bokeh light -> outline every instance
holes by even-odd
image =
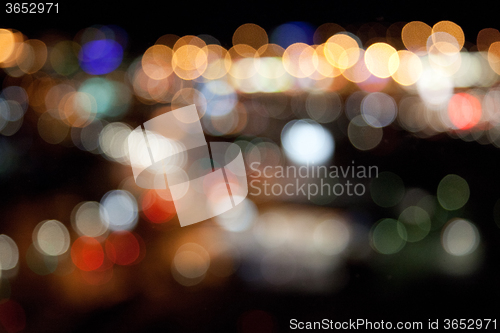
[[[94,75],[100,75],[109,73],[118,68],[122,61],[123,57],[123,48],[118,42],[108,39],[103,39],[86,42],[83,46],[79,54],[80,67],[87,73]]]
[[[109,226],[109,229],[114,230],[131,230],[136,226],[138,219],[138,208],[136,200],[130,192],[123,190],[113,190],[106,193],[101,200],[101,207],[100,211],[101,217]]]
[[[19,259],[19,251],[17,246],[13,239],[3,233],[0,237],[0,269],[5,271],[12,269],[18,265]]]
[[[452,220],[444,227],[441,238],[443,248],[450,254],[456,256],[465,256],[475,251],[480,242],[480,237],[477,228],[471,222],[461,219]]]
[[[374,249],[378,252],[382,254],[393,254],[398,252],[405,246],[406,242],[403,237],[407,238],[406,237],[405,229],[404,225],[400,222],[396,220],[392,219],[384,219],[377,222],[373,227],[371,233],[371,244]]]
[[[449,174],[442,179],[439,183],[437,190],[437,197],[440,204],[444,209],[449,210],[456,210],[462,208],[466,204],[469,199],[470,195],[470,191],[469,186],[466,180],[459,176],[454,174]]]
[[[282,144],[288,157],[293,161],[300,164],[316,163],[317,164],[323,163],[333,156],[335,147],[334,137],[325,128],[313,121],[299,120],[289,122],[283,129],[281,135]]]
[[[104,251],[102,245],[94,238],[86,236],[81,236],[74,241],[71,247],[71,257],[74,264],[81,270],[86,271],[90,271],[98,269],[103,264],[104,260]]]
[[[39,251],[43,254],[50,256],[58,256],[63,254],[70,248],[70,236],[66,227],[60,222],[56,220],[47,220],[39,223],[33,232],[33,243],[38,251]]]

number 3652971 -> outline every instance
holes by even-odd
[[[36,13],[40,14],[47,13],[58,13],[58,3],[6,3],[6,7],[5,9],[7,14],[13,13],[18,14],[18,13],[27,14],[36,14]]]

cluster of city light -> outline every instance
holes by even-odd
[[[188,104],[196,104],[205,133],[216,136],[235,136],[248,165],[255,161],[267,165],[283,164],[282,153],[295,164],[324,163],[333,157],[336,142],[326,127],[344,114],[348,120],[345,133],[354,147],[363,151],[374,149],[382,142],[385,127],[394,124],[418,135],[429,136],[443,132],[452,132],[464,139],[500,145],[500,90],[494,86],[500,74],[500,33],[494,29],[482,29],[478,35],[476,46],[465,47],[464,33],[454,22],[442,21],[431,27],[422,22],[410,22],[401,27],[400,38],[403,47],[395,46],[391,38],[363,43],[359,37],[332,23],[320,26],[309,41],[307,28],[297,22],[278,26],[271,35],[255,24],[243,24],[233,34],[233,46],[226,50],[211,35],[185,36],[165,35],[129,64],[125,63],[126,35],[117,27],[93,27],[85,29],[72,40],[49,39],[45,41],[28,39],[19,31],[0,29],[0,66],[7,74],[0,97],[0,134],[12,136],[21,128],[26,112],[35,112],[39,137],[51,144],[72,144],[81,149],[123,164],[130,164],[129,152],[146,153],[143,147],[129,147],[126,139],[133,131],[126,119],[137,102],[147,107],[149,118]],[[320,272],[321,279],[336,270],[358,238],[345,217],[337,214],[320,218],[312,225],[306,222],[309,213],[295,215],[282,211],[260,212],[252,201],[246,200],[238,208],[217,217],[216,223],[235,238],[234,243],[215,248],[189,239],[178,245],[172,257],[171,273],[180,284],[190,286],[201,283],[210,271],[219,276],[231,275],[239,258],[229,250],[233,246],[251,261],[258,261],[259,275],[244,277],[277,286],[302,284],[308,272]],[[37,274],[66,273],[77,267],[88,284],[104,284],[112,278],[114,265],[131,265],[141,261],[145,254],[143,240],[134,231],[140,217],[156,225],[171,221],[176,213],[169,190],[142,190],[128,178],[120,187],[105,194],[100,201],[84,201],[75,206],[71,218],[71,229],[56,219],[41,221],[33,231],[31,244],[26,253],[27,266]],[[424,196],[408,204],[401,204],[409,194],[396,174],[383,174],[371,184],[372,202],[383,208],[399,206],[398,217],[379,220],[370,231],[372,249],[386,255],[399,253],[407,244],[420,242],[433,231],[440,230],[443,253],[456,257],[467,257],[479,253],[480,235],[474,223],[460,218],[436,218],[436,210],[457,211],[469,200],[468,183],[457,175],[446,175],[439,184],[435,196]],[[0,274],[11,271],[19,264],[19,251],[15,242],[7,235],[0,235]],[[269,127],[270,120],[287,121],[281,132],[282,148],[269,140],[256,138]],[[448,272],[464,273],[457,261]],[[158,140],[158,149],[163,151],[168,143]],[[10,158],[2,158],[1,163],[9,163]],[[242,237],[252,241],[240,243]],[[0,153],[9,154],[8,147]]]
[[[343,110],[350,120],[348,135],[353,145],[362,151],[376,148],[383,135],[383,128],[395,122],[403,128],[420,136],[430,136],[443,132],[456,132],[464,139],[499,145],[497,106],[499,95],[495,87],[500,71],[500,32],[490,28],[479,31],[476,46],[466,46],[463,30],[451,21],[442,21],[431,26],[415,20],[406,24],[395,24],[387,29],[388,35],[362,42],[361,38],[335,24],[324,24],[314,31],[299,22],[283,24],[268,35],[265,30],[253,23],[244,24],[234,31],[231,48],[226,49],[210,35],[186,36],[165,35],[128,65],[124,60],[127,41],[126,33],[116,26],[98,26],[84,29],[72,40],[63,40],[49,35],[46,40],[29,39],[19,31],[0,29],[0,65],[10,78],[23,78],[20,84],[7,84],[0,101],[0,132],[5,135],[14,135],[22,124],[28,104],[39,115],[38,132],[45,141],[53,144],[69,142],[85,150],[102,154],[114,160],[126,161],[123,147],[116,147],[121,140],[109,135],[116,131],[108,129],[130,112],[134,98],[162,112],[161,103],[171,103],[171,108],[193,103],[198,106],[206,133],[214,135],[257,135],[248,118],[261,117],[259,127],[262,132],[268,125],[267,117],[282,119],[284,115],[258,102],[242,100],[241,95],[253,96],[257,93],[283,93],[293,99],[300,92],[308,95],[302,106],[307,112],[306,116],[319,123],[333,122]],[[391,93],[404,91],[406,95],[396,100]],[[359,90],[363,95],[343,97],[354,90]],[[256,112],[256,105],[264,111]]]
[[[378,178],[372,180],[370,191],[372,199],[378,206],[386,208],[395,207],[399,213],[398,218],[383,218],[373,225],[370,235],[372,247],[379,253],[389,255],[399,253],[407,244],[419,242],[428,237],[432,231],[441,231],[441,246],[443,251],[437,256],[448,264],[440,266],[447,274],[468,274],[478,267],[469,263],[479,261],[482,252],[477,250],[480,244],[480,235],[474,223],[466,219],[460,217],[460,211],[468,202],[470,194],[469,186],[466,180],[456,174],[449,174],[442,178],[437,187],[436,194],[432,195],[421,189],[406,189],[403,180],[397,175],[391,172],[382,172]]]

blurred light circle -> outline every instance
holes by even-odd
[[[427,212],[423,208],[416,206],[410,206],[405,209],[400,215],[398,219],[404,226],[404,230],[403,228],[398,229],[401,238],[409,242],[416,242],[421,240],[427,236],[431,228],[431,220]]]
[[[470,192],[469,186],[466,180],[459,176],[454,174],[449,174],[442,179],[439,184],[437,190],[437,197],[440,204],[444,209],[449,210],[456,210],[464,206],[467,202],[469,200]]]
[[[360,150],[369,150],[375,148],[381,141],[383,136],[383,132],[382,128],[378,127],[372,127],[366,122],[364,118],[372,117],[365,115],[365,117],[358,115],[351,120],[348,126],[348,136],[350,141],[353,146]],[[371,119],[371,122],[376,122],[376,119]]]
[[[444,228],[441,237],[442,245],[446,252],[455,256],[465,256],[475,251],[479,244],[480,240],[480,236],[478,231],[474,224],[462,219],[456,219],[449,222]]]
[[[144,192],[141,198],[142,199],[141,203],[142,211],[148,220],[153,223],[163,223],[167,222],[173,218],[176,214],[176,210],[172,200],[173,200],[172,196],[169,190],[148,190]]]
[[[331,219],[324,221],[317,225],[314,230],[314,245],[318,251],[327,255],[337,255],[345,251],[350,241],[351,236],[350,231],[345,222],[334,219]]]
[[[33,243],[38,251],[39,251],[43,254],[50,256],[58,256],[64,254],[69,249],[70,243],[70,236],[66,227],[60,222],[56,220],[50,220],[42,222],[37,225],[33,232]]]
[[[406,24],[403,28],[401,33],[401,37],[404,44],[407,49],[412,52],[419,56],[426,54],[427,50],[426,45],[428,38],[432,33],[432,28],[425,23],[418,21],[413,21]]]
[[[438,108],[446,105],[452,96],[454,87],[452,79],[441,71],[436,71],[428,66],[425,66],[421,76],[416,84],[419,95],[425,103],[427,105],[434,108]]]
[[[400,222],[396,220],[392,219],[383,219],[375,224],[371,232],[371,244],[374,249],[378,252],[384,254],[393,254],[398,252],[404,247],[406,243],[405,239],[400,236],[405,234],[405,229],[404,225]]]
[[[464,130],[471,128],[478,124],[481,119],[482,114],[482,110],[481,103],[478,99],[470,94],[466,93],[456,93],[450,100],[448,106],[448,115],[451,121],[455,127],[459,129]]]
[[[285,150],[286,155],[293,161],[300,164],[315,163],[323,163],[333,156],[335,147],[334,139],[330,132],[317,123],[311,120],[293,120],[286,124],[282,131],[281,136],[282,144]]]
[[[375,76],[381,78],[387,78],[392,75],[396,72],[398,68],[400,63],[399,56],[397,52],[393,47],[388,44],[384,43],[375,43],[370,46],[365,52],[364,58],[366,66],[371,73]]]
[[[174,277],[181,285],[188,286],[195,285],[202,281],[210,265],[210,257],[208,252],[201,245],[194,243],[186,243],[179,247],[173,259],[172,266],[172,272]]]
[[[250,228],[257,217],[258,213],[256,205],[249,199],[245,198],[241,203],[229,210],[215,217],[217,223],[225,229],[229,231],[236,232],[241,232],[246,230]]]
[[[101,244],[94,238],[85,236],[81,236],[75,240],[71,248],[71,257],[74,264],[80,269],[84,271],[91,271],[95,270],[99,268],[103,265],[104,261],[104,252]]]
[[[397,70],[392,76],[395,81],[400,84],[404,86],[409,86],[416,83],[420,77],[423,69],[421,60],[416,54],[406,50],[399,50],[398,55],[400,60],[400,64]]]
[[[94,75],[100,75],[109,73],[115,70],[121,64],[123,56],[123,50],[121,45],[116,41],[108,39],[101,39],[88,42],[83,45],[79,54],[79,58],[81,67],[86,73]]]
[[[370,126],[375,127],[384,127],[389,125],[395,120],[397,112],[397,107],[396,103],[392,97],[384,93],[380,92],[374,92],[376,93],[371,93],[364,97],[361,104],[361,113],[364,119]]]
[[[8,59],[14,51],[16,42],[13,34],[12,31],[5,29],[0,29],[0,62],[2,62]]]
[[[201,90],[201,92],[207,100],[206,114],[212,117],[217,117],[224,116],[228,114],[232,111],[236,104],[238,100],[236,92],[232,86],[226,82],[222,80],[215,80],[207,83],[204,86]]]
[[[312,44],[312,39],[314,31],[307,23],[299,22],[289,22],[281,25],[274,29],[270,36],[271,43],[277,44],[286,49],[286,48],[292,44],[297,43]]]
[[[172,64],[173,50],[169,47],[165,45],[157,44],[147,49],[144,54],[141,61],[142,66],[144,73],[154,80],[159,80],[164,79],[171,75],[173,71]]]
[[[250,46],[254,48],[254,49],[258,49],[262,46],[268,43],[268,37],[266,31],[261,27],[255,24],[251,23],[246,23],[237,28],[233,35],[232,39],[233,45],[241,44],[245,44]]]
[[[106,125],[100,133],[99,136],[99,145],[100,149],[104,154],[108,158],[117,161],[121,163],[129,163],[129,155],[128,141],[127,139],[130,134],[132,130],[130,126],[124,123],[120,122],[114,122]]]
[[[97,116],[104,116],[113,115],[113,111],[118,103],[117,99],[118,99],[117,93],[118,89],[113,81],[108,80],[100,77],[91,78],[84,81],[77,91],[86,93],[94,97],[96,104],[96,108]]]
[[[108,229],[108,224],[105,220],[101,218],[101,206],[98,202],[92,201],[88,201],[86,202],[82,202],[76,206],[73,210],[72,217],[72,222],[74,230],[80,235],[92,237],[97,237],[103,235]]]
[[[18,264],[19,258],[19,251],[17,246],[15,242],[9,236],[2,234],[0,237],[0,270],[8,270],[14,268]]]
[[[254,236],[259,244],[266,248],[274,248],[279,247],[286,243],[291,234],[291,227],[289,221],[287,221],[286,217],[281,214],[272,212],[268,212],[259,216],[253,229]]]
[[[323,51],[326,58],[329,63],[336,68],[340,69],[340,72],[353,66],[357,63],[361,53],[358,42],[359,40],[356,36],[345,32],[340,32],[330,37],[326,42]]]
[[[127,231],[115,231],[108,236],[105,243],[105,247],[106,253],[109,259],[114,263],[120,265],[130,265],[136,263],[139,258],[141,250],[138,238],[138,236],[131,232]]]
[[[101,205],[100,214],[102,219],[109,225],[109,229],[114,230],[131,230],[136,226],[138,219],[138,210],[137,203],[133,195],[127,191],[123,190],[113,190],[106,193],[101,200]]]
[[[307,97],[306,102],[306,109],[309,116],[313,119],[319,123],[327,123],[331,122],[339,117],[342,111],[342,101],[338,93],[334,92],[326,93],[311,92]]]

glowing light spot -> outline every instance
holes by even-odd
[[[463,31],[460,26],[453,22],[449,21],[441,21],[437,23],[432,27],[432,32],[433,34],[437,32],[444,32],[453,36],[458,43],[458,52],[462,48],[465,42],[465,37]]]
[[[137,237],[139,236],[127,231],[115,231],[108,236],[105,243],[105,247],[106,253],[109,259],[114,263],[120,265],[130,265],[136,263],[139,258],[141,250],[139,242]]]
[[[107,124],[99,134],[99,147],[106,157],[112,160],[117,161],[121,163],[129,163],[128,148],[128,142],[127,138],[132,131],[132,130],[128,124],[117,122],[112,122],[114,123]]]
[[[5,29],[0,29],[0,63],[6,60],[10,57],[14,50],[15,42],[14,34],[9,30]]]
[[[39,223],[33,232],[33,243],[37,249],[37,250],[46,255],[53,256],[58,256],[64,254],[69,249],[70,243],[70,236],[66,227],[60,222],[56,220],[49,220]]]
[[[72,223],[73,227],[78,234],[83,236],[96,237],[103,235],[108,229],[108,223],[101,218],[101,206],[98,202],[90,201],[80,203],[73,209],[72,216]]]
[[[188,80],[192,80],[202,75],[206,69],[208,64],[207,54],[205,48],[200,48],[199,46],[190,44],[186,44],[181,46],[175,50],[172,60],[173,69],[177,76],[183,79]]]
[[[173,216],[175,216],[176,212],[169,190],[161,190],[161,192],[158,190],[149,190],[145,191],[142,197],[142,209],[143,213],[150,222],[155,223],[163,223],[167,222],[172,219]],[[158,194],[161,193],[168,191],[168,195],[166,194]]]
[[[359,83],[363,82],[367,80],[372,76],[365,63],[364,58],[365,51],[361,49],[359,51],[359,58],[356,63],[352,66],[344,70],[342,73],[343,76],[350,81],[355,83]]]
[[[21,70],[25,73],[30,74],[34,73],[41,69],[44,65],[47,59],[47,47],[44,42],[34,39],[32,40],[27,40],[19,46],[17,50],[16,59],[17,64]]]
[[[314,56],[315,50],[310,46],[306,44],[302,43],[296,43],[289,46],[285,51],[282,58],[284,69],[290,74],[295,77],[300,78],[304,78],[309,76],[313,74],[316,69],[314,60]]]
[[[9,236],[2,234],[0,237],[0,270],[8,270],[14,268],[18,264],[19,258],[19,251],[17,246],[15,242]]]
[[[416,54],[409,51],[403,50],[399,50],[398,55],[400,60],[400,64],[398,68],[392,76],[395,81],[404,86],[408,86],[416,83],[420,77],[422,73],[423,69],[422,64],[420,58]]]
[[[306,109],[308,114],[311,118],[319,123],[327,123],[331,122],[340,116],[342,109],[342,101],[340,97],[336,92],[326,93],[315,92],[311,92],[308,96],[306,100]]]
[[[208,252],[201,245],[194,243],[186,243],[177,250],[172,263],[172,272],[175,279],[181,284],[185,286],[190,286],[195,285],[202,281],[210,265],[210,257]]]
[[[465,256],[475,251],[480,243],[480,236],[478,231],[474,224],[462,219],[456,219],[449,222],[444,228],[441,238],[442,245],[446,252],[455,256]]]
[[[426,53],[427,49],[426,47],[428,38],[432,33],[432,28],[428,25],[422,22],[418,21],[413,21],[406,24],[403,28],[401,33],[401,37],[404,44],[407,49],[412,52],[420,56]]]
[[[337,255],[345,251],[350,241],[351,236],[350,231],[345,222],[335,219],[331,219],[324,221],[317,225],[314,230],[314,244],[319,252],[329,255]]]
[[[441,71],[436,71],[429,67],[425,67],[420,78],[417,82],[417,89],[420,96],[427,106],[437,109],[448,104],[449,101],[453,94],[453,90],[454,88],[452,79]]]
[[[488,61],[490,66],[495,72],[496,73],[500,75],[500,41],[491,44],[488,50]]]
[[[256,205],[252,201],[248,199],[244,199],[242,202],[232,209],[225,212],[216,216],[216,222],[225,229],[229,231],[236,232],[241,232],[246,230],[250,228],[254,222],[257,217],[258,213]]]
[[[361,112],[362,116],[367,123],[373,127],[384,127],[389,125],[395,120],[397,112],[397,105],[392,97],[384,93],[379,92],[375,92],[367,95],[363,99],[361,105]]]
[[[123,50],[121,45],[116,41],[108,39],[103,39],[99,40],[91,41],[84,44],[79,54],[80,66],[86,73],[94,75],[100,75],[109,73],[118,68],[122,61],[123,55]]]
[[[98,269],[103,264],[104,260],[104,253],[103,249],[101,245],[95,238],[83,236],[75,240],[71,248],[71,257],[74,264],[80,269],[84,271],[90,271]]]
[[[232,86],[226,82],[221,80],[211,81],[205,84],[201,92],[205,97],[207,101],[206,113],[211,116],[220,117],[228,114],[232,111],[236,104],[238,100],[236,92]]]
[[[477,39],[476,45],[477,44],[478,51],[483,52],[487,52],[491,44],[495,43],[500,41],[500,33],[497,29],[489,28],[485,28],[478,32]]]
[[[50,52],[49,60],[52,67],[58,74],[66,76],[70,75],[76,72],[79,68],[78,55],[81,49],[81,48],[77,43],[70,41],[63,41],[58,43],[54,46]]]
[[[82,92],[70,92],[61,99],[59,106],[59,115],[61,120],[74,127],[84,127],[93,121],[97,112],[97,107],[95,99],[92,95]]]
[[[348,126],[348,136],[350,141],[353,146],[360,150],[369,150],[374,148],[381,142],[383,135],[383,131],[381,127],[372,127],[365,121],[363,116],[359,115],[351,120]]]
[[[444,209],[449,210],[455,210],[461,208],[466,204],[469,199],[470,194],[469,185],[466,180],[459,176],[451,174],[444,177],[439,183],[437,190],[437,196],[439,203]]]
[[[428,214],[425,210],[420,207],[416,206],[410,206],[403,211],[400,215],[398,219],[404,226],[404,229],[400,228],[398,229],[401,238],[409,242],[416,242],[421,240],[427,236],[430,230],[431,226],[431,222],[430,218]]]
[[[366,66],[371,73],[376,76],[380,78],[386,78],[392,75],[396,72],[398,68],[400,63],[398,54],[396,50],[391,46],[385,43],[374,43],[366,50],[364,58]]]
[[[282,144],[288,157],[295,162],[300,164],[313,163],[323,163],[333,156],[335,145],[333,137],[325,128],[313,121],[301,120],[294,120],[285,125],[282,131],[281,136]]]
[[[268,43],[268,37],[266,31],[261,27],[255,24],[251,23],[246,23],[248,24],[244,24],[237,28],[233,35],[232,41],[233,45],[241,44],[245,44],[250,46],[254,48],[254,49],[258,49],[262,46]]]
[[[78,91],[92,96],[96,104],[96,117],[116,118],[122,116],[126,111],[129,105],[131,97],[130,93],[123,83],[112,81],[102,78],[92,78],[84,81],[79,88]]]
[[[315,31],[307,23],[299,22],[292,22],[290,23],[286,23],[279,26],[271,33],[271,37],[270,39],[272,43],[277,44],[286,49],[286,48],[295,43],[312,44],[312,37]]]
[[[378,252],[384,254],[393,254],[398,252],[404,247],[406,243],[405,239],[401,237],[401,235],[405,236],[405,229],[404,225],[400,222],[396,220],[392,219],[383,219],[375,224],[371,231],[371,246]]]
[[[211,44],[206,46],[207,62],[207,68],[202,74],[203,77],[210,80],[215,80],[224,77],[229,71],[231,67],[232,63],[231,57],[228,51],[224,48],[218,45]]]
[[[325,44],[324,54],[329,63],[335,67],[339,69],[344,70],[353,66],[358,60],[360,56],[360,50],[359,45],[357,40],[352,37],[347,33],[341,32],[329,38]]]
[[[448,106],[448,114],[451,121],[456,128],[463,130],[471,128],[475,126],[480,121],[482,113],[480,101],[475,97],[469,94],[465,93],[459,93],[454,95],[450,100]]]
[[[109,229],[114,230],[131,230],[136,226],[138,219],[138,209],[136,200],[128,191],[122,190],[113,190],[106,193],[101,200],[101,218],[109,225]]]
[[[142,66],[144,73],[154,80],[159,80],[167,78],[173,72],[172,63],[173,54],[173,50],[167,46],[163,45],[154,45],[146,50],[142,58]]]

